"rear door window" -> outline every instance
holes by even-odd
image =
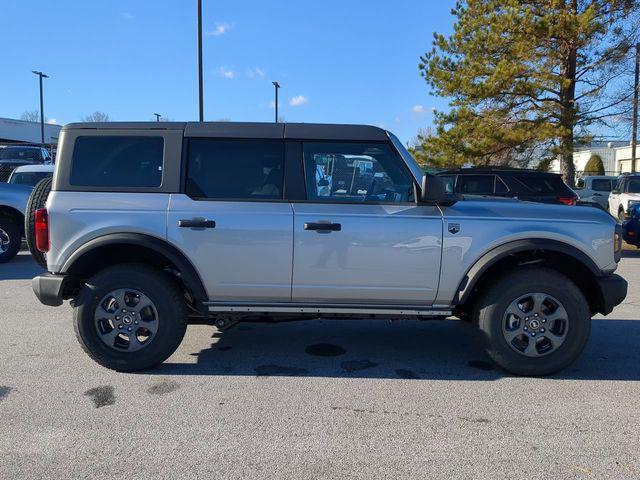
[[[72,159],[70,182],[72,186],[125,188],[132,187],[158,187],[162,184],[163,168],[163,155],[164,141],[162,137],[148,136],[83,136],[76,138]]]
[[[186,194],[195,199],[263,200],[278,200],[283,198],[284,170],[284,142],[275,140],[247,140],[201,139],[196,138],[189,141]]]
[[[531,175],[527,176],[523,175],[514,177],[529,190],[535,194],[544,196],[557,195],[571,195],[572,193],[568,186],[563,182],[560,176],[551,175],[547,176],[543,176]]]
[[[495,175],[460,175],[458,179],[458,188],[460,193],[474,195],[490,195],[494,193]]]
[[[596,191],[609,192],[612,190],[611,180],[607,179],[593,179],[592,182],[592,190]]]

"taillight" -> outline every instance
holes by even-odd
[[[34,225],[36,249],[41,252],[45,253],[49,251],[49,227],[48,214],[47,210],[44,208],[35,211],[35,221]]]
[[[570,196],[572,197],[558,197],[558,201],[566,205],[570,205],[571,206],[576,205],[576,197],[574,196]]]

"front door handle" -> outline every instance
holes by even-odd
[[[184,228],[215,228],[216,224],[215,221],[199,218],[193,218],[191,219],[182,219],[178,221],[178,226]]]
[[[311,230],[323,232],[341,231],[341,223],[327,223],[318,222],[314,223],[304,223],[304,230]]]

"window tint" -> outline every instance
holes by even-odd
[[[10,146],[0,149],[0,160],[21,160],[35,162],[40,162],[43,160],[41,150],[37,148],[14,147]]]
[[[159,187],[162,182],[163,152],[164,141],[162,137],[108,136],[92,136],[76,138],[72,161],[70,184],[76,186],[111,187]]]
[[[532,192],[536,194],[545,195],[554,195],[561,194],[559,195],[571,194],[571,191],[562,180],[560,176],[550,175],[547,176],[531,175],[529,176],[516,176],[515,178]]]
[[[48,177],[52,177],[52,173],[48,172],[20,172],[16,173],[13,173],[8,183],[26,185],[30,186],[34,186],[41,180]]]
[[[283,199],[284,145],[283,141],[248,140],[192,139],[189,143],[189,148],[186,193],[193,198],[228,199]]]
[[[440,180],[443,182],[445,188],[445,192],[450,194],[454,193],[455,176],[449,175],[439,175]]]
[[[494,181],[495,177],[492,175],[460,175],[458,179],[459,188],[459,192],[463,194],[482,195],[494,194]]]
[[[379,144],[314,142],[304,144],[305,173],[307,182],[307,195],[310,200],[366,203],[390,202],[394,203],[414,201],[414,183],[409,173],[405,168],[401,160],[387,144]]]
[[[627,188],[627,192],[630,193],[640,193],[640,179],[630,179],[628,182]]]
[[[607,192],[611,191],[611,181],[607,179],[593,179],[592,182],[592,189],[596,191],[602,191]]]

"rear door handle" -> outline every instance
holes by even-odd
[[[184,228],[215,228],[216,224],[215,221],[211,220],[196,218],[191,219],[182,219],[178,221],[178,226]]]
[[[304,230],[310,230],[326,232],[337,231],[341,231],[341,224],[337,223],[324,223],[319,222],[315,223],[304,223]]]

